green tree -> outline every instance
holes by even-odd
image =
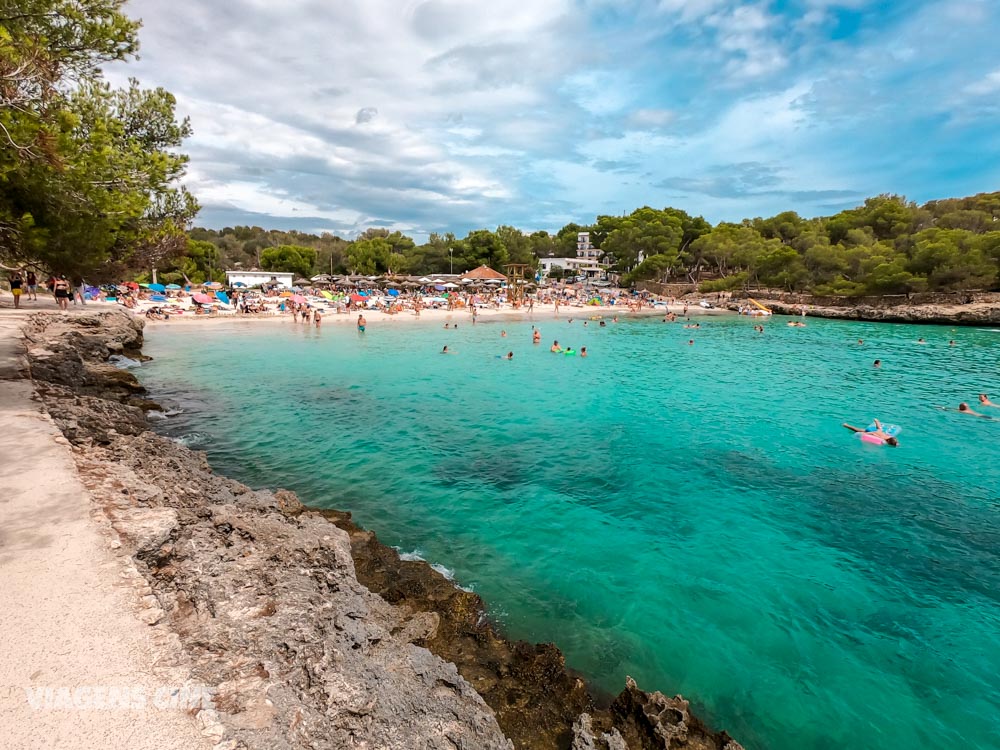
[[[111,90],[101,79],[100,64],[125,59],[135,52],[137,24],[121,14],[122,0],[30,0],[0,8],[0,138],[7,141],[0,153],[0,255],[11,261],[27,262],[68,273],[82,273],[94,280],[119,276],[130,266],[148,267],[185,249],[184,229],[198,209],[193,197],[175,183],[183,174],[187,159],[176,151],[190,131],[187,121],[176,122],[174,97],[162,89],[143,91],[134,80],[123,90]]]
[[[315,249],[309,247],[292,245],[282,245],[274,248],[269,248],[261,252],[261,269],[269,271],[291,272],[301,277],[309,277],[313,273],[317,254]]]
[[[471,232],[456,245],[455,259],[456,269],[460,268],[464,271],[470,270],[482,265],[486,265],[497,270],[502,270],[502,265],[508,262],[507,250],[495,233],[485,229],[479,229]]]

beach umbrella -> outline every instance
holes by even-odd
[[[439,291],[443,291],[445,290],[445,286],[440,284],[438,284],[434,286],[435,290]]]
[[[387,289],[387,294],[392,297],[395,297],[399,295],[399,291],[396,289],[389,289],[388,291]]]
[[[288,299],[293,302],[300,304],[306,303],[306,298],[301,295],[295,294]]]
[[[221,288],[224,286],[218,282],[212,282],[204,284],[204,288],[217,289]]]
[[[125,284],[122,285],[127,288],[134,289],[140,288],[139,287],[139,285],[135,282],[131,281],[123,283]]]
[[[293,284],[297,286],[308,286],[312,281],[308,279],[301,278],[293,280]]]
[[[180,290],[182,286],[175,284],[167,284],[164,289],[173,290]]]
[[[162,302],[167,301],[167,299],[164,295],[156,294],[152,295],[150,299],[153,301]]]
[[[158,284],[147,284],[147,288],[155,292],[164,292],[166,288],[164,285],[156,283]]]
[[[192,296],[193,301],[200,304],[210,304],[212,300],[208,295],[201,293],[197,293]]]
[[[326,290],[322,290],[320,293],[323,297],[329,300],[333,300],[336,298],[335,297],[330,291]]]
[[[349,299],[353,302],[362,302],[366,301],[366,297],[359,294],[351,294]]]
[[[445,289],[456,289],[460,287],[456,284],[450,282],[443,285]]]
[[[243,282],[236,282],[232,285],[237,288],[245,288],[247,285]]]

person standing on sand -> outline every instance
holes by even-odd
[[[17,309],[20,307],[20,301],[23,290],[23,286],[24,282],[19,271],[13,271],[8,280],[13,297],[14,303],[14,308]]]
[[[357,328],[360,333],[364,333],[366,329],[367,322],[363,315],[364,314],[359,314],[357,321]]]
[[[28,297],[30,300],[37,301],[37,290],[38,282],[37,277],[34,271],[28,271],[26,279]]]

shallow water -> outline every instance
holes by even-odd
[[[685,694],[711,723],[753,748],[997,748],[1000,728],[1000,423],[936,409],[994,389],[999,400],[1000,331],[810,320],[806,329],[788,328],[777,318],[758,336],[749,321],[730,318],[703,319],[699,332],[649,319],[598,326],[596,322],[539,321],[544,345],[530,345],[530,322],[466,323],[456,330],[372,322],[366,334],[331,324],[321,331],[288,323],[151,330],[145,351],[156,358],[136,372],[165,407],[183,409],[156,427],[208,452],[214,468],[254,485],[291,487],[310,502],[349,510],[384,542],[437,563],[483,597],[511,637],[556,642],[571,665],[611,693],[631,674],[643,689]],[[874,417],[903,426],[899,449],[866,445],[840,426],[844,421],[864,427]],[[587,359],[550,354],[554,339],[591,351]],[[496,358],[512,348],[513,362]]]

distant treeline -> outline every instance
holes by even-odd
[[[577,232],[586,230],[613,272],[620,273],[624,286],[640,280],[688,281],[707,291],[765,287],[837,295],[893,294],[932,290],[996,289],[1000,275],[1000,192],[916,204],[894,194],[870,198],[861,206],[827,217],[804,219],[794,212],[715,225],[678,209],[642,207],[625,216],[599,216],[592,225],[568,224],[553,235],[543,231],[528,234],[509,226],[471,231],[465,238],[433,233],[423,245],[398,232],[372,228],[352,242],[329,234],[319,235],[244,227],[191,230],[187,251],[160,277],[172,281],[171,274],[197,282],[219,277],[223,269],[257,267],[265,270],[290,271],[305,277],[319,273],[428,274],[467,270],[483,264],[499,269],[509,261],[537,266],[538,258],[576,256]]]

